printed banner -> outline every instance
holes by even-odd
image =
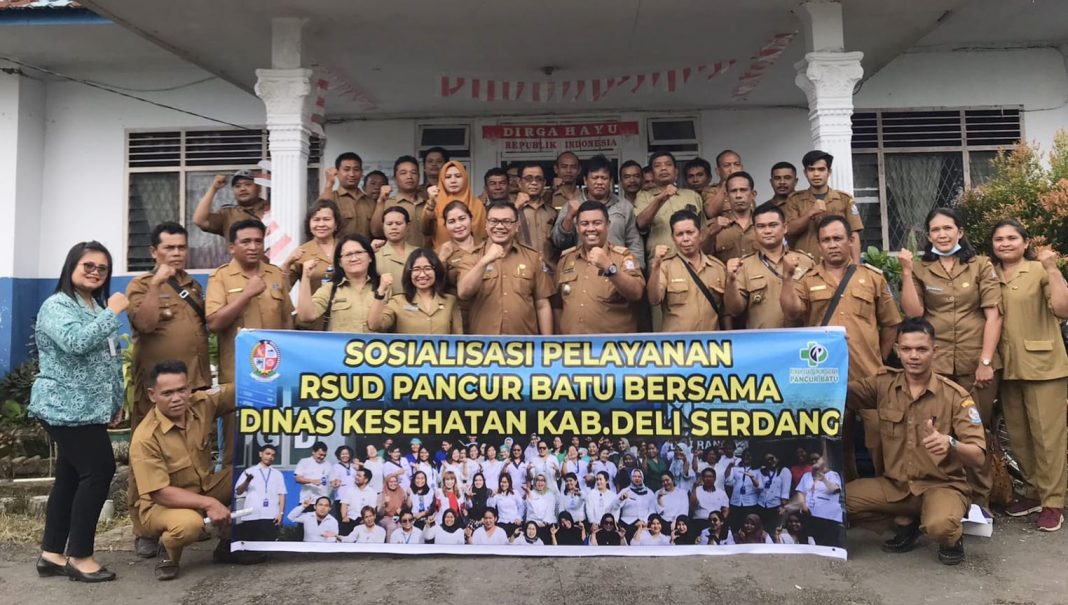
[[[237,335],[236,373],[239,435],[235,447],[235,510],[245,513],[234,528],[235,549],[316,552],[444,553],[559,556],[808,553],[845,558],[840,436],[849,357],[842,328],[807,329],[597,337],[440,337],[248,330]]]
[[[565,151],[584,152],[612,150],[618,147],[622,137],[636,136],[640,130],[636,121],[610,121],[591,123],[538,124],[521,124],[487,125],[482,127],[482,138],[496,142],[500,151],[508,153],[543,152],[561,153]]]

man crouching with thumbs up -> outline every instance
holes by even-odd
[[[898,326],[895,348],[904,368],[849,383],[847,405],[850,409],[877,409],[885,470],[883,477],[856,480],[846,484],[846,509],[852,523],[882,532],[892,520],[896,535],[882,544],[883,551],[899,553],[911,550],[922,531],[939,545],[938,560],[947,565],[957,565],[963,560],[962,523],[970,501],[970,490],[964,467],[979,468],[985,459],[985,440],[981,418],[968,392],[957,384],[932,372],[931,365],[935,350],[935,338],[933,326],[924,318],[908,318]]]

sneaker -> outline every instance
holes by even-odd
[[[143,558],[153,558],[157,556],[160,548],[160,544],[157,538],[147,537],[135,537],[135,552],[138,557]]]
[[[1043,507],[1037,521],[1037,528],[1039,531],[1050,532],[1058,531],[1061,527],[1063,520],[1063,515],[1060,509],[1049,507]]]
[[[155,575],[158,581],[167,581],[175,579],[179,574],[180,569],[179,562],[164,558],[159,561],[155,569]]]
[[[1023,517],[1034,513],[1038,513],[1042,511],[1041,505],[1038,501],[1028,498],[1018,498],[1005,509],[1006,514],[1013,517]]]
[[[950,546],[940,546],[938,554],[938,559],[942,564],[950,566],[957,565],[963,561],[965,556],[962,537],[956,543]]]
[[[912,550],[921,533],[919,521],[918,520],[906,526],[896,526],[894,537],[884,542],[882,546],[882,551],[890,553],[904,553]]]

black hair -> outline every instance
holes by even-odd
[[[418,169],[420,166],[420,161],[413,156],[409,155],[401,155],[394,163],[393,171],[395,175],[398,169],[401,164],[409,163],[414,164]]]
[[[305,218],[305,232],[309,239],[313,238],[311,230],[311,220],[320,210],[327,209],[331,211],[335,222],[334,235],[340,232],[344,222],[338,206],[333,200],[325,199],[318,199],[308,208]]]
[[[725,149],[718,154],[715,158],[717,169],[723,157],[729,154],[732,154],[736,156],[741,160],[741,156],[735,151],[731,149]]]
[[[612,172],[612,166],[610,161],[602,154],[598,154],[585,161],[583,172],[586,177],[595,172],[607,172],[610,179],[614,176]]]
[[[446,274],[444,266],[435,251],[431,248],[417,248],[408,256],[403,269],[402,282],[405,299],[411,304],[415,303],[416,288],[412,280],[412,271],[415,261],[424,257],[432,267],[435,277],[434,292],[439,296],[445,296],[446,280]]]
[[[802,166],[806,169],[812,166],[818,161],[823,160],[826,162],[828,169],[830,169],[834,159],[832,155],[826,152],[819,150],[812,150],[805,154],[802,159]]]
[[[188,231],[179,223],[172,221],[166,221],[158,224],[152,231],[150,238],[151,247],[158,247],[161,242],[161,235],[164,233],[172,235],[184,235],[188,241]]]
[[[335,169],[340,169],[341,163],[346,160],[355,161],[360,164],[361,168],[363,163],[362,158],[357,154],[353,152],[344,152],[337,156],[335,160],[334,165]]]
[[[383,172],[379,170],[373,170],[365,175],[363,182],[364,186],[366,186],[368,182],[370,177],[375,176],[381,177],[388,184],[389,180],[387,175]]]
[[[750,190],[755,189],[755,182],[752,176],[748,173],[744,171],[739,171],[733,173],[727,177],[724,181],[725,185],[728,185],[731,180],[737,178],[745,178],[749,185]]]
[[[780,206],[773,202],[765,202],[756,207],[753,213],[754,218],[759,215],[769,213],[773,213],[777,215],[781,221],[785,222],[785,214]]]
[[[391,213],[397,213],[401,214],[404,218],[406,224],[410,224],[411,220],[410,215],[406,209],[398,205],[388,207],[384,210],[382,215],[384,220],[385,215]]]
[[[587,200],[579,206],[576,212],[576,218],[584,212],[597,211],[602,213],[605,219],[606,223],[610,220],[606,206],[601,202],[594,200]]]
[[[443,157],[443,161],[446,162],[450,161],[451,158],[449,152],[444,148],[440,146],[433,146],[421,152],[421,157],[424,163],[429,155],[433,153],[440,153]]]
[[[487,207],[486,212],[488,217],[489,212],[495,209],[509,209],[517,219],[520,213],[513,202],[501,200],[500,201],[496,201]]]
[[[671,159],[673,166],[677,166],[677,162],[675,156],[669,151],[661,149],[653,152],[649,157],[649,164],[648,169],[652,171],[652,166],[656,159],[663,157],[668,157]]]
[[[320,450],[327,451],[328,448],[325,442],[321,441],[315,441],[312,446],[312,452]]]
[[[262,453],[268,449],[274,450],[276,452],[278,451],[278,447],[276,445],[269,443],[265,443],[258,449],[258,453]]]
[[[558,165],[561,158],[567,155],[575,156],[573,157],[579,162],[581,170],[582,160],[573,152],[568,150],[562,152],[557,155],[554,161],[554,165]]]
[[[792,163],[785,161],[781,161],[774,164],[771,169],[770,173],[772,174],[776,171],[782,169],[788,169],[792,171],[796,178],[797,171],[796,167]]]
[[[354,451],[349,445],[343,445],[336,448],[334,454],[335,458],[340,459],[341,452],[348,451],[350,455],[350,461],[354,455]]]
[[[473,218],[472,212],[465,202],[461,200],[453,200],[444,206],[442,214],[443,219],[446,219],[451,211],[455,209],[460,209],[469,217]]]
[[[636,161],[632,160],[628,160],[619,166],[619,172],[617,181],[622,181],[622,172],[626,169],[632,167],[637,167],[641,171],[643,171],[643,167]]]
[[[1031,245],[1031,237],[1025,227],[1018,220],[1009,218],[998,221],[991,230],[989,240],[992,241],[993,237],[997,230],[1003,227],[1012,227],[1022,238],[1028,242],[1024,252],[1024,260],[1037,260],[1037,255]],[[1000,264],[1000,260],[994,256],[995,260]]]
[[[963,223],[956,211],[950,208],[934,208],[926,216],[924,223],[928,231],[932,220],[937,216],[944,216],[950,219],[959,230],[963,230]],[[966,263],[977,255],[975,249],[970,243],[966,237],[962,236],[959,241],[960,249],[956,254],[961,263]],[[933,253],[934,244],[929,241],[922,256],[922,260],[929,262],[934,260],[938,257]]]
[[[652,173],[653,171],[652,167],[651,165],[647,165],[642,168],[643,176],[647,173]],[[670,155],[672,154],[667,154]]]
[[[700,157],[697,157],[685,163],[685,171],[688,172],[692,168],[703,168],[706,175],[711,176],[712,172],[711,164],[705,159]]]
[[[332,503],[331,499],[327,496],[321,496],[315,499],[314,505],[317,506],[320,500],[326,500],[328,504],[332,504]]]
[[[368,276],[368,280],[376,291],[379,286],[380,277],[377,268],[374,251],[369,240],[361,234],[347,234],[338,241],[335,247],[333,262],[335,268],[341,267],[341,254],[345,244],[349,242],[356,242],[369,254]],[[333,287],[336,289],[345,277],[345,273],[343,269],[334,271],[332,278]]]
[[[184,361],[178,360],[166,360],[158,363],[150,370],[148,377],[148,386],[153,387],[155,386],[160,375],[188,375],[188,368]]]
[[[499,514],[497,509],[494,507],[488,507],[483,510],[483,515],[486,513],[491,513],[495,519],[499,519]]]
[[[62,292],[77,301],[77,295],[72,278],[73,274],[84,255],[90,252],[97,252],[104,255],[107,262],[108,270],[101,287],[91,293],[92,298],[102,307],[107,307],[107,300],[110,296],[111,276],[114,268],[111,254],[104,245],[96,241],[89,241],[76,244],[70,249],[64,262],[57,285],[53,293]]]
[[[266,235],[266,227],[264,223],[257,219],[246,219],[234,223],[230,227],[228,235],[228,240],[231,244],[235,242],[239,231],[244,229],[253,228],[260,230],[262,235]]]
[[[373,471],[365,466],[361,467],[361,468],[357,469],[356,473],[358,476],[361,472],[365,474],[366,480],[370,481],[373,477]]]
[[[817,234],[824,228],[834,223],[841,223],[846,229],[847,238],[851,237],[853,229],[846,218],[843,215],[832,214],[823,216],[817,224]]]
[[[541,171],[544,177],[545,171],[541,164],[534,161],[530,161],[519,164],[519,175],[522,176],[525,171],[529,168],[536,168]]]
[[[692,220],[696,228],[700,229],[700,218],[696,212],[688,208],[684,208],[675,212],[670,216],[669,225],[671,227],[672,233],[676,223],[688,220]]]
[[[923,333],[929,335],[933,341],[935,338],[935,330],[932,324],[925,318],[920,315],[915,317],[906,317],[897,327],[896,332],[898,336],[908,333]]]
[[[483,180],[484,184],[487,184],[490,178],[496,176],[502,176],[507,179],[508,177],[506,169],[498,167],[493,167],[486,171]]]

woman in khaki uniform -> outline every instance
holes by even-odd
[[[329,286],[320,288],[312,295],[311,280],[319,260],[314,258],[304,262],[297,312],[298,319],[303,322],[315,322],[322,319],[324,324],[322,329],[328,331],[364,333],[368,332],[367,319],[374,292],[380,281],[371,244],[363,235],[350,234],[343,237],[335,248],[333,262],[335,267],[340,267],[342,271],[335,271]]]
[[[1002,287],[1004,318],[1000,347],[1003,369],[1001,400],[1010,440],[1025,481],[1021,496],[1005,510],[1010,516],[1025,516],[1038,511],[1037,530],[1056,531],[1061,527],[1068,468],[1066,457],[1068,438],[1065,415],[1066,396],[1068,392],[1068,361],[1058,319],[1068,317],[1068,286],[1058,268],[1056,253],[1047,248],[1036,254],[1030,247],[1030,238],[1023,226],[1015,220],[1007,219],[996,223],[992,236],[992,246],[997,260],[996,269]]]
[[[404,269],[402,280],[403,294],[388,297],[392,287],[391,275],[382,276],[369,311],[368,326],[375,331],[392,331],[405,334],[464,334],[458,299],[453,295],[445,293],[445,269],[434,251],[428,248],[420,248],[410,255]]]
[[[470,210],[461,200],[454,200],[446,205],[444,209],[445,225],[451,239],[437,248],[437,256],[444,265],[446,274],[445,293],[456,295],[456,287],[461,275],[473,267],[479,258],[471,252],[481,243],[481,237],[472,231],[472,215]],[[470,301],[459,301],[463,324],[467,327]]]
[[[313,294],[323,285],[330,282],[334,272],[333,260],[337,236],[343,225],[343,219],[336,203],[326,199],[319,199],[311,206],[306,214],[305,221],[305,233],[310,239],[293,252],[281,267],[289,284],[297,284],[302,280],[304,263],[314,258],[319,261],[310,275],[311,290]],[[296,328],[317,330],[322,329],[320,325],[298,322]]]
[[[910,251],[902,249],[899,256],[902,268],[902,308],[908,316],[925,317],[935,329],[936,347],[932,369],[968,390],[976,402],[985,428],[989,430],[999,379],[1000,360],[996,356],[1002,325],[1000,284],[989,257],[979,256],[964,235],[961,221],[954,209],[936,208],[928,214],[925,222],[929,242],[919,262],[914,261]],[[989,517],[989,497],[993,482],[993,471],[989,455],[981,469],[967,469],[973,500]]]

